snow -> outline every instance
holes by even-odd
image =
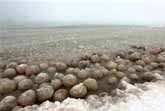
[[[35,111],[164,111],[165,107],[164,102],[165,104],[165,81],[152,82],[148,83],[141,84],[137,84],[134,86],[123,81],[123,84],[126,88],[127,89],[123,91],[119,89],[115,90],[117,91],[117,97],[113,98],[109,96],[99,97],[95,95],[96,96],[91,96],[86,100],[78,99],[68,98],[64,101],[60,103],[61,102],[55,102],[55,103],[47,101],[40,105]]]

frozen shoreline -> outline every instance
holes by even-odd
[[[26,111],[135,111],[136,108],[136,111],[164,111],[165,107],[164,105],[165,101],[165,90],[164,85],[165,87],[165,81],[159,81],[154,83],[150,82],[150,83],[139,84],[135,86],[131,85],[127,83],[123,83],[126,85],[127,89],[124,91],[118,90],[118,93],[121,98],[119,98],[118,97],[117,102],[114,102],[112,98],[108,96],[107,96],[100,98],[91,98],[88,102],[84,100],[78,99],[69,98],[62,102],[63,103],[57,102],[54,103],[47,101],[42,104],[36,109]],[[28,107],[29,108],[24,108],[26,109],[30,108]]]
[[[29,57],[31,61],[46,61],[53,58],[59,60],[62,58],[73,58],[78,56],[79,54],[90,51],[106,51],[110,52],[124,49],[126,50],[129,45],[133,44],[144,45],[148,47],[153,46],[161,47],[165,46],[162,42],[165,40],[164,36],[165,28],[133,27],[90,27],[86,28],[57,28],[29,29],[22,30],[18,29],[6,30],[0,30],[0,61],[11,61],[16,59],[25,58],[29,59]],[[165,84],[165,82],[160,83],[151,83],[143,85],[148,86],[150,90],[144,91],[138,88],[132,86],[130,87],[134,89],[126,90],[129,92],[121,92],[126,95],[126,96],[113,105],[111,99],[112,98],[94,101],[99,104],[92,106],[84,100],[79,100],[68,98],[64,102],[60,103],[53,103],[47,102],[43,103],[40,108],[34,111],[133,111],[136,109],[136,111],[163,111],[165,108],[162,104],[165,103],[164,97],[165,95],[165,89],[161,86]],[[140,91],[138,96],[133,93],[137,91]],[[151,106],[150,100],[152,103],[153,107],[149,107]],[[47,109],[41,109],[45,107]],[[97,108],[93,107],[96,105]],[[48,110],[47,107],[51,108]]]

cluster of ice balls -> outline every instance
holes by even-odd
[[[27,64],[25,61],[21,62],[12,62],[8,64],[0,63],[0,92],[1,96],[5,96],[0,103],[0,109],[3,111],[8,111],[16,106],[17,108],[35,104],[41,103],[48,100],[55,101],[64,101],[67,97],[80,98],[85,98],[90,96],[90,94],[97,94],[98,89],[103,91],[99,95],[107,95],[108,93],[112,93],[118,94],[113,90],[109,89],[108,88],[109,92],[105,92],[100,85],[107,86],[107,88],[115,86],[115,88],[119,88],[121,89],[125,87],[121,84],[121,80],[124,80],[132,84],[138,83],[142,83],[148,81],[152,81],[160,79],[165,67],[165,54],[164,49],[159,48],[154,50],[150,51],[150,54],[142,49],[136,48],[136,50],[131,50],[127,52],[121,52],[117,53],[113,56],[99,53],[87,54],[82,55],[79,59],[74,59],[68,62],[58,62],[44,63],[32,65]],[[8,103],[10,104],[3,104]]]

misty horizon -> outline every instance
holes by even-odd
[[[8,0],[6,1],[0,1],[0,16],[0,23],[1,25],[20,24],[24,24],[24,25],[28,24],[51,25],[76,25],[87,24],[91,25],[95,24],[104,25],[160,25],[164,26],[165,24],[165,13],[163,13],[163,10],[165,10],[165,3],[160,0],[149,0],[151,1],[145,0],[147,1],[141,0],[124,0],[126,1],[118,0],[112,0],[108,1],[104,0],[89,1],[85,0],[86,1],[78,0],[72,0],[69,2],[66,0],[61,0],[63,1],[57,0],[54,1],[50,0],[33,1],[29,0],[29,1],[25,0],[19,1],[21,0]]]

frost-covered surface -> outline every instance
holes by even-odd
[[[57,102],[53,103],[48,101],[44,102],[41,106],[34,111],[164,111],[165,107],[164,102],[165,104],[165,82],[163,81],[158,81],[160,82],[152,83],[146,83],[142,85],[139,85],[133,86],[125,82],[122,83],[126,86],[126,90],[125,91],[117,90],[118,97],[116,98],[112,98],[109,96],[102,97],[98,98],[94,96],[90,97],[87,101],[79,99],[75,99],[69,98],[62,102],[63,103]]]

